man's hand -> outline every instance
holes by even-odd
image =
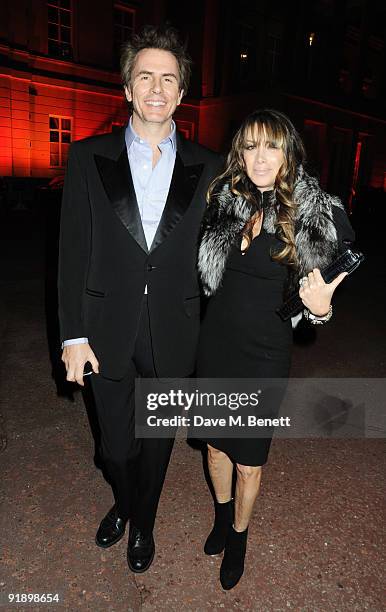
[[[83,374],[85,363],[89,361],[95,374],[99,374],[99,364],[89,344],[85,344],[74,344],[63,347],[62,360],[65,365],[67,373],[66,381],[77,382],[79,385],[84,386]]]

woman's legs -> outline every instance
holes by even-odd
[[[262,466],[248,466],[240,464],[236,464],[236,470],[237,476],[235,498],[235,520],[234,524],[235,530],[240,532],[245,530],[248,526],[252,512],[254,503],[259,493],[262,473]],[[208,444],[208,463],[209,471],[214,489],[217,502],[224,503],[231,500],[232,490],[233,463],[230,459],[227,454],[213,447]]]
[[[258,495],[260,487],[262,472],[262,466],[248,466],[236,463],[237,478],[236,483],[234,523],[232,527],[231,497],[232,493],[232,480],[234,464],[225,453],[208,445],[208,466],[216,497],[215,508],[215,521],[214,526],[206,541],[204,549],[207,554],[218,554],[226,547],[220,571],[220,580],[224,589],[229,590],[237,584],[243,574],[249,522],[252,512],[254,503]]]
[[[221,553],[224,549],[227,536],[233,521],[233,503],[231,499],[232,489],[233,464],[226,454],[208,445],[208,462],[209,470],[215,493],[215,517],[213,527],[205,543],[204,548],[205,553],[209,555],[213,555]]]
[[[259,493],[262,473],[262,466],[247,466],[239,464],[236,464],[236,470],[237,474],[235,500],[235,516],[234,527],[236,531],[241,532],[247,529],[252,512],[254,503]]]
[[[224,503],[230,501],[232,496],[232,485],[233,463],[225,453],[213,447],[208,444],[208,467],[215,493],[216,499],[219,503]]]
[[[226,538],[224,555],[220,570],[220,580],[223,588],[227,590],[231,589],[239,582],[244,570],[244,561],[246,552],[249,520],[251,516],[254,503],[259,492],[262,470],[261,466],[255,467],[236,464],[237,478],[236,483],[235,506],[235,517],[234,524],[229,530]]]

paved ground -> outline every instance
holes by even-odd
[[[0,326],[1,341],[0,380],[1,384],[0,469],[2,474],[0,591],[5,610],[60,610],[104,612],[237,610],[263,612],[290,610],[318,612],[384,610],[382,595],[385,457],[384,440],[274,440],[250,530],[246,572],[240,584],[230,592],[223,592],[217,579],[221,557],[207,558],[202,551],[203,542],[212,524],[212,503],[202,471],[201,455],[182,440],[177,440],[160,505],[156,531],[157,557],[148,573],[134,577],[125,565],[126,539],[105,552],[95,546],[94,537],[99,521],[111,504],[111,494],[99,470],[93,464],[94,445],[82,397],[76,392],[74,402],[57,395],[47,351],[44,291],[44,228],[40,220],[25,213],[2,222]],[[316,343],[295,347],[293,375],[324,376],[384,377],[386,369],[385,294],[385,266],[376,265],[375,253],[370,253],[364,268],[356,273],[338,297],[334,321],[320,331]],[[61,604],[16,606],[5,603],[6,593],[28,593],[60,593]]]

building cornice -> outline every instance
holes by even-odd
[[[58,59],[36,54],[29,51],[12,48],[0,42],[0,57],[2,57],[2,71],[16,76],[21,73],[27,77],[27,75],[32,75],[36,78],[45,78],[53,79],[58,82],[65,81],[75,84],[89,85],[93,87],[108,88],[115,91],[116,96],[122,89],[119,74],[115,72],[66,60]]]

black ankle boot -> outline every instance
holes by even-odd
[[[225,550],[223,559],[220,570],[220,581],[223,589],[228,590],[232,589],[239,581],[244,571],[244,562],[246,550],[248,532],[248,528],[242,532],[236,532],[232,525],[229,530],[225,545]]]
[[[206,541],[204,547],[204,552],[208,555],[214,555],[219,554],[224,550],[226,538],[233,521],[233,499],[228,502],[222,503],[215,501],[215,520],[213,528]]]

